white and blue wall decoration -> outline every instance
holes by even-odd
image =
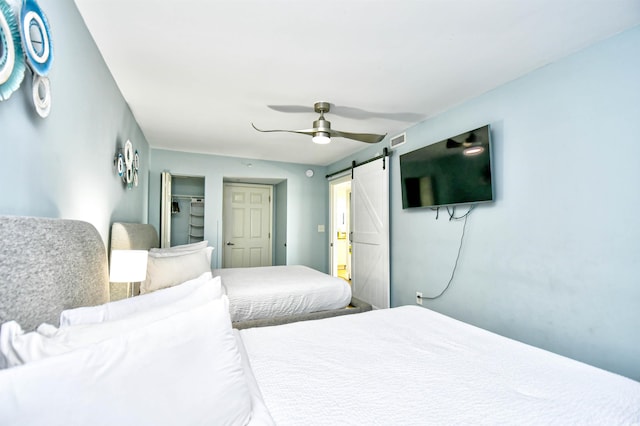
[[[134,187],[138,187],[139,179],[138,171],[140,167],[140,157],[137,148],[134,153],[133,145],[130,140],[127,140],[123,149],[118,149],[118,150],[114,159],[114,165],[116,172],[123,182],[127,189],[131,189]]]
[[[27,64],[33,75],[32,86],[32,96],[35,109],[38,115],[44,118],[48,116],[51,108],[51,90],[48,75],[53,59],[53,49],[48,21],[46,17],[35,0],[22,0],[20,7],[10,5],[6,0],[0,0],[0,101],[5,101],[19,88],[24,78],[26,66]]]

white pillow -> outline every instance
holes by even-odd
[[[195,251],[206,248],[208,245],[208,241],[206,240],[200,242],[188,244],[181,245],[165,248],[150,248],[149,253],[169,253],[189,251]]]
[[[120,335],[130,330],[140,328],[164,318],[220,298],[219,294],[216,290],[214,285],[200,285],[183,298],[156,308],[143,311],[127,316],[122,319],[92,324],[85,324],[56,328],[46,324],[40,325],[35,332],[25,333],[15,321],[4,323],[0,329],[0,360],[0,364],[8,368],[58,355]]]
[[[175,252],[171,254],[161,253],[149,253],[147,267],[147,275],[146,280],[141,283],[140,288],[141,295],[147,293],[178,284],[197,277],[203,273],[211,270],[211,264],[210,259],[213,248],[209,247],[196,251]]]
[[[107,303],[102,305],[90,307],[83,307],[62,311],[60,318],[60,327],[65,327],[71,325],[87,324],[120,319],[137,312],[161,306],[178,300],[186,296],[196,289],[203,285],[211,286],[211,290],[219,296],[223,294],[220,280],[213,279],[209,270],[196,278],[175,286],[164,289],[151,293]]]
[[[195,243],[191,244],[160,249],[158,248],[153,248],[148,251],[149,255],[156,257],[167,257],[178,256],[189,253],[196,252],[202,250],[206,251],[209,263],[211,262],[212,252],[214,251],[214,247],[208,247],[205,245],[209,242],[205,241],[203,242]]]
[[[0,371],[0,424],[28,426],[43,425],[111,425],[126,424],[163,426],[168,425],[247,424],[251,418],[251,398],[242,367],[237,345],[232,332],[228,311],[227,298],[222,298],[171,316],[96,344],[19,367]]]

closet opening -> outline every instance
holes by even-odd
[[[161,247],[169,247],[199,242],[204,240],[205,224],[205,178],[201,176],[189,176],[173,175],[168,172],[162,172],[162,181],[161,236]]]

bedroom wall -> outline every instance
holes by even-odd
[[[164,170],[177,175],[196,175],[205,177],[205,237],[215,248],[212,264],[214,268],[220,267],[221,263],[223,180],[228,179],[275,184],[280,183],[275,189],[277,209],[282,209],[282,191],[286,189],[286,212],[277,216],[286,218],[286,233],[276,229],[276,239],[279,243],[286,235],[286,264],[302,264],[324,272],[328,272],[328,252],[326,244],[326,233],[318,233],[318,225],[327,224],[327,211],[328,189],[325,176],[327,168],[323,167],[183,152],[156,149],[152,149],[149,194],[149,222],[159,229],[160,217],[160,175]],[[278,262],[282,262],[283,251],[276,248],[273,253],[273,259]],[[305,177],[305,171],[310,168],[316,172],[312,178]],[[283,222],[273,218],[276,226]]]
[[[85,220],[96,226],[104,241],[108,241],[111,221],[146,221],[147,209],[149,146],[115,83],[72,0],[40,0],[39,5],[47,16],[51,29],[54,58],[50,75],[52,98],[52,106],[50,116],[43,120],[35,113],[31,99],[31,74],[28,70],[20,88],[6,101],[0,103],[0,126],[2,130],[0,153],[3,162],[0,172],[1,191],[0,214],[55,217]],[[112,160],[118,146],[122,146],[128,138],[139,151],[142,161],[140,187],[129,191],[124,188],[120,179],[114,174]]]
[[[463,221],[449,221],[444,210],[436,221],[436,212],[428,209],[402,210],[398,155],[486,124],[492,125],[495,192],[497,196],[495,203],[479,206],[469,217],[458,267],[451,287],[440,299],[424,302],[424,306],[489,330],[640,380],[640,208],[640,142],[640,77],[640,26],[588,48],[407,129],[407,143],[394,152],[391,162],[391,290],[393,306],[414,304],[416,290],[432,296],[444,289],[451,275],[463,228]],[[329,166],[330,172],[368,158],[382,147],[374,147]]]

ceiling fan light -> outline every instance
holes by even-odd
[[[316,132],[312,138],[312,141],[317,144],[326,144],[330,143],[331,140],[328,133],[324,132]]]
[[[485,151],[483,146],[470,146],[472,147],[468,147],[463,150],[463,155],[468,156],[473,156],[478,155]]]

